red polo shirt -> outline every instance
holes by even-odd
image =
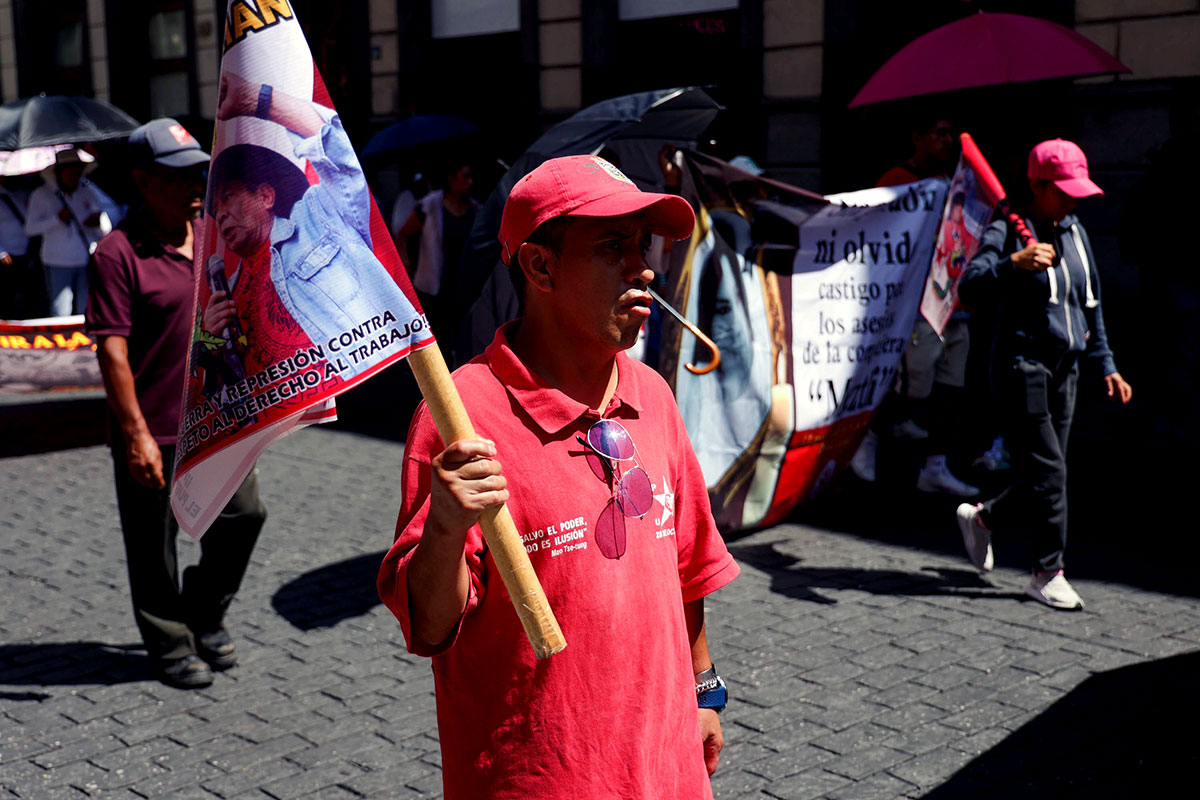
[[[703,477],[669,387],[656,372],[622,354],[618,355],[618,386],[605,414],[625,425],[652,482],[655,501],[644,519],[626,518],[627,546],[622,558],[605,558],[595,541],[596,522],[613,493],[592,471],[576,438],[600,417],[532,374],[511,351],[504,326],[485,353],[456,372],[454,378],[479,436],[493,440],[511,491],[508,507],[569,646],[544,662],[536,660],[477,525],[465,543],[472,587],[466,610],[453,634],[436,648],[412,639],[406,571],[429,509],[430,461],[444,446],[423,403],[409,430],[402,475],[403,498],[395,542],[384,560],[379,577],[380,597],[398,618],[411,652],[432,656],[446,800],[561,798],[641,798],[693,800],[712,797],[703,757],[683,603],[698,599],[732,581],[739,571],[715,526]]]

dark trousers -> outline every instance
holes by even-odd
[[[200,541],[201,556],[198,564],[185,569],[181,588],[175,539],[179,529],[169,504],[169,490],[175,453],[174,445],[161,447],[167,487],[155,490],[136,483],[129,471],[123,444],[117,440],[112,449],[117,497],[125,546],[135,619],[151,659],[176,659],[195,652],[194,634],[208,632],[218,627],[243,578],[255,543],[267,516],[259,497],[255,470],[250,473]]]
[[[1067,536],[1067,483],[1066,460],[1068,438],[1075,404],[1078,367],[1074,360],[1053,370],[1036,361],[1016,360],[1009,363],[996,378],[997,398],[1003,409],[1006,445],[1011,455],[1015,482],[997,497],[984,504],[983,519],[995,533],[1025,533],[1029,535],[1035,570],[1062,570]]]

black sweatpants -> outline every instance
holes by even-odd
[[[179,527],[170,508],[169,497],[175,446],[162,446],[165,488],[156,490],[137,483],[129,472],[123,442],[115,441],[112,449],[118,506],[121,519],[135,619],[151,659],[176,659],[195,652],[193,632],[205,633],[218,627],[242,580],[267,512],[258,497],[256,470],[250,473],[200,541],[201,553],[199,563],[185,570],[181,588],[176,546]]]
[[[995,534],[1028,533],[1034,569],[1048,571],[1063,569],[1067,532],[1067,483],[1066,460],[1068,438],[1075,405],[1078,364],[1071,358],[1068,363],[1053,369],[1032,360],[1013,360],[996,375],[996,396],[1004,414],[1005,441],[1011,456],[1014,482],[1000,495],[984,504],[983,517],[985,523]]]

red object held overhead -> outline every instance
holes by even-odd
[[[848,105],[854,107],[909,97],[970,88],[1059,78],[1131,72],[1128,68],[1096,44],[1075,31],[1044,19],[1014,14],[980,12],[931,31],[912,41],[893,56],[872,76]]]
[[[960,137],[963,158],[974,172],[989,200],[996,205],[998,212],[1012,224],[1022,244],[1027,245],[1036,240],[1034,235],[1025,223],[1024,219],[1011,208],[1006,192],[998,178],[969,133],[963,132]]]

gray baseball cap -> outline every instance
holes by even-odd
[[[145,165],[151,162],[174,168],[182,168],[207,163],[210,159],[197,140],[179,123],[173,118],[160,118],[140,126],[131,133],[128,141],[130,154],[134,165]]]

